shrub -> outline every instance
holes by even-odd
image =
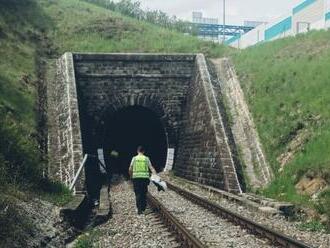
[[[6,113],[0,109],[0,119],[2,120],[0,123],[0,168],[1,174],[0,179],[2,183],[9,183],[17,185],[24,185],[36,183],[39,181],[42,175],[42,167],[40,164],[40,155],[35,140],[24,125],[20,123],[10,116],[10,113]]]
[[[59,206],[63,206],[69,202],[73,199],[72,193],[67,187],[62,184],[58,182],[54,182],[47,180],[49,179],[44,179],[42,180],[41,180],[38,186],[39,186],[37,190],[41,192],[38,193],[45,199]]]
[[[141,20],[163,27],[176,30],[180,32],[190,33],[194,30],[190,30],[190,27],[187,22],[179,20],[176,16],[170,16],[164,12],[157,10],[143,10],[141,6],[141,2],[136,0],[132,1],[133,0],[121,0],[117,2],[110,0],[84,0],[86,1],[106,8],[111,10],[136,19]]]

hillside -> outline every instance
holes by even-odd
[[[0,75],[0,203],[0,225],[7,228],[0,228],[0,237],[0,246],[8,246],[6,242],[21,235],[21,239],[16,239],[16,243],[10,245],[24,246],[24,239],[27,230],[31,229],[32,219],[24,218],[25,214],[17,204],[18,200],[23,202],[38,195],[57,204],[63,204],[69,199],[68,192],[59,185],[52,184],[42,179],[42,175],[45,170],[43,157],[40,151],[42,148],[38,142],[43,140],[40,134],[45,131],[42,116],[37,110],[41,107],[38,96],[38,91],[44,87],[45,65],[49,59],[57,58],[66,51],[95,52],[202,52],[214,57],[220,56],[225,49],[221,46],[206,42],[146,23],[137,21],[131,18],[121,16],[103,8],[78,0],[29,0],[23,1],[19,0],[5,1],[0,1]]]
[[[288,200],[301,203],[305,205],[317,205],[321,212],[330,211],[320,207],[317,202],[309,201],[309,197],[298,195],[295,186],[302,178],[330,183],[330,155],[329,151],[330,141],[330,100],[329,96],[330,90],[330,31],[316,31],[307,34],[275,41],[252,47],[237,53],[233,57],[240,79],[241,83],[246,95],[268,158],[276,174],[276,180],[264,191],[266,195],[284,200]],[[324,191],[321,195],[321,200],[330,203],[330,191]]]
[[[321,213],[330,212],[330,191],[322,192],[319,202],[312,202],[308,196],[303,196],[297,193],[295,186],[304,176],[321,179],[330,184],[330,154],[328,150],[330,143],[330,101],[328,96],[330,91],[330,32],[320,31],[263,44],[239,52],[213,43],[203,41],[121,15],[100,7],[78,0],[21,0],[0,1],[0,57],[0,100],[0,192],[17,197],[17,192],[13,193],[12,188],[22,190],[27,184],[30,191],[36,193],[36,188],[40,186],[43,164],[38,144],[38,131],[37,97],[38,87],[42,85],[43,63],[58,57],[66,51],[93,52],[181,52],[194,53],[201,52],[211,57],[231,56],[235,64],[252,113],[269,161],[277,175],[273,183],[261,193],[273,197],[315,207]],[[0,225],[9,228],[0,230],[0,238],[3,233],[9,233],[14,223],[1,222],[2,216],[0,211]],[[5,209],[9,202],[14,202],[11,197],[0,196],[0,210]],[[63,190],[55,188],[61,203]],[[54,191],[53,187],[45,187],[48,194],[50,188]]]
[[[0,62],[0,113],[3,120],[0,131],[4,137],[9,136],[3,139],[0,151],[0,161],[4,160],[1,168],[5,168],[3,165],[5,161],[21,165],[20,161],[14,161],[13,156],[9,156],[10,152],[18,154],[23,152],[6,150],[7,139],[11,139],[11,135],[19,137],[21,147],[16,148],[23,150],[27,148],[36,150],[30,152],[34,158],[38,158],[35,141],[38,141],[39,117],[36,110],[40,107],[36,101],[38,92],[43,83],[43,73],[44,65],[47,60],[56,58],[67,51],[92,52],[189,52],[202,52],[214,57],[220,56],[226,50],[223,46],[201,41],[193,37],[189,37],[151,24],[137,21],[131,18],[125,17],[98,6],[77,0],[62,0],[58,1],[44,0],[39,1],[29,0],[23,2],[15,0],[8,3],[0,1],[0,54],[3,59]],[[35,160],[32,164],[38,164]]]

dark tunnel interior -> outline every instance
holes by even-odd
[[[107,166],[110,170],[111,174],[120,174],[128,176],[128,170],[132,157],[136,155],[137,146],[141,145],[144,146],[147,155],[150,159],[153,165],[158,172],[164,168],[166,162],[167,150],[167,139],[165,130],[157,114],[147,108],[139,106],[131,106],[119,110],[107,118],[104,129],[104,134],[102,140],[105,161]],[[116,151],[119,156],[112,156],[111,151]]]

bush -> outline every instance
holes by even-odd
[[[111,0],[84,0],[86,1],[100,6],[133,18],[144,21],[163,27],[176,30],[180,32],[191,33],[190,27],[187,22],[179,20],[176,16],[170,16],[164,12],[157,10],[143,10],[141,6],[141,2],[136,0],[132,1],[133,0],[120,0],[119,2],[115,2]]]
[[[15,119],[11,117],[10,113],[6,113],[0,109],[0,119],[2,120],[0,123],[0,168],[1,174],[0,179],[2,183],[8,183],[16,185],[24,185],[37,183],[42,176],[42,167],[40,164],[40,154],[38,150],[36,141],[35,140],[24,125],[19,123]]]
[[[72,192],[67,187],[62,184],[58,182],[54,182],[47,180],[49,179],[44,179],[39,183],[38,187],[39,186],[37,190],[40,191],[39,193],[44,199],[53,203],[59,206],[63,206],[72,200],[73,198]]]

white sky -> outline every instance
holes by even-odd
[[[304,0],[226,0],[227,8],[227,24],[243,24],[244,20],[269,21],[290,11],[295,6]],[[193,11],[203,11],[204,17],[219,18],[223,14],[222,6],[223,0],[139,0],[142,4],[143,8],[158,9],[170,15],[175,15],[181,19],[191,21]]]

